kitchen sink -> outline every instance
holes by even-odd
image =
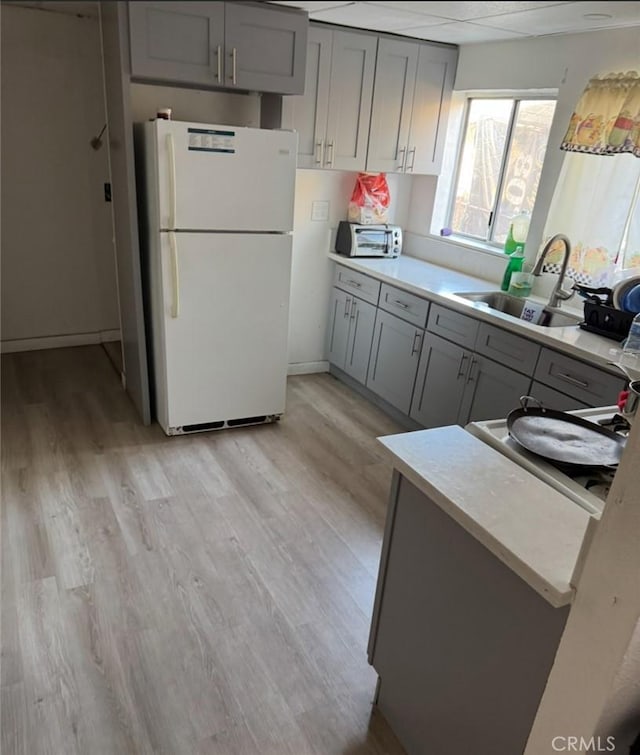
[[[488,309],[497,311],[519,319],[522,313],[526,300],[525,298],[516,297],[500,291],[492,291],[480,293],[460,293],[455,294],[480,306],[485,305]],[[546,327],[564,327],[577,325],[582,319],[579,315],[575,315],[568,312],[547,308],[545,321],[540,324]]]

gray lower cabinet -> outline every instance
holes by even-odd
[[[434,427],[452,425],[458,422],[459,409],[463,398],[471,353],[457,345],[431,333],[425,333],[418,372],[410,412],[410,417],[425,427]]]
[[[132,78],[140,80],[165,81],[209,88],[225,88],[287,94],[303,93],[304,86],[308,19],[306,13],[276,7],[253,4],[215,2],[148,2],[144,0],[128,2],[131,64]]]
[[[403,476],[394,472],[369,643],[369,659],[380,677],[377,705],[408,753],[415,755],[516,755],[523,752],[566,623],[569,607],[554,608]]]
[[[366,386],[404,414],[409,413],[424,331],[385,311],[377,309],[375,328],[368,375]]]
[[[554,389],[534,381],[530,389],[529,394],[541,402],[544,407],[561,411],[569,411],[588,408],[587,404],[566,395]]]
[[[344,371],[356,380],[364,384],[366,380],[374,328],[376,307],[334,287],[331,301],[328,346],[329,361]]]
[[[520,405],[520,397],[529,393],[531,378],[521,374],[510,368],[478,355],[472,355],[463,400],[459,411],[458,424],[464,425],[471,421],[477,421],[501,418],[507,416],[509,412]]]

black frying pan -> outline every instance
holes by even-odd
[[[545,408],[534,397],[522,396],[521,407],[510,412],[507,418],[507,426],[511,437],[525,449],[556,465],[573,470],[611,469],[617,467],[626,443],[626,438],[578,416],[555,410]],[[538,405],[532,408],[527,405],[531,400]]]

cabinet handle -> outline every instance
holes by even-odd
[[[362,288],[361,287],[362,284],[357,281],[353,280],[354,279],[350,279],[346,281],[348,284],[358,288]]]
[[[315,145],[315,149],[314,160],[315,164],[320,165],[322,164],[323,157],[324,147],[323,148],[324,142],[319,140]]]
[[[468,359],[468,355],[467,354],[463,354],[460,361],[459,368],[456,378],[457,379],[458,379],[463,375],[465,371],[464,369],[464,365],[467,359]]]
[[[217,65],[217,79],[218,83],[222,83],[222,50],[221,45],[218,45],[216,49]]]
[[[420,350],[421,338],[422,334],[417,330],[414,335],[411,353],[411,357]]]
[[[349,316],[349,312],[351,303],[351,297],[347,297],[345,303],[344,317],[346,318]]]
[[[467,379],[467,383],[473,382],[475,380],[474,369],[475,368],[477,364],[477,360],[473,358],[471,361],[469,372]]]
[[[352,302],[351,312],[350,319],[355,319],[357,312],[357,302],[355,298],[354,298]]]
[[[237,84],[237,48],[233,47],[231,55],[232,59],[232,84],[235,85]]]
[[[410,155],[412,156],[411,160],[411,164],[406,167],[406,172],[413,172],[415,163],[416,149],[416,147],[413,147],[407,154],[407,158],[409,154]]]
[[[333,158],[334,142],[333,141],[326,143],[326,151],[328,156],[325,162],[325,166],[333,167]],[[329,150],[331,151],[329,156]]]
[[[406,158],[406,147],[403,147],[398,150],[397,160],[398,158],[398,163],[397,168],[400,172],[404,170],[404,165]],[[400,154],[402,154],[402,159],[400,159]]]
[[[589,383],[582,381],[567,374],[563,373],[558,373],[558,377],[574,385],[587,389],[589,388]]]
[[[409,309],[409,305],[397,299],[393,301],[394,304],[401,308],[406,310]]]

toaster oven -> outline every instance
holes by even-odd
[[[402,250],[402,231],[399,226],[383,224],[375,225],[364,225],[341,220],[337,231],[335,248],[337,253],[349,257],[386,257],[395,258],[399,256]]]

